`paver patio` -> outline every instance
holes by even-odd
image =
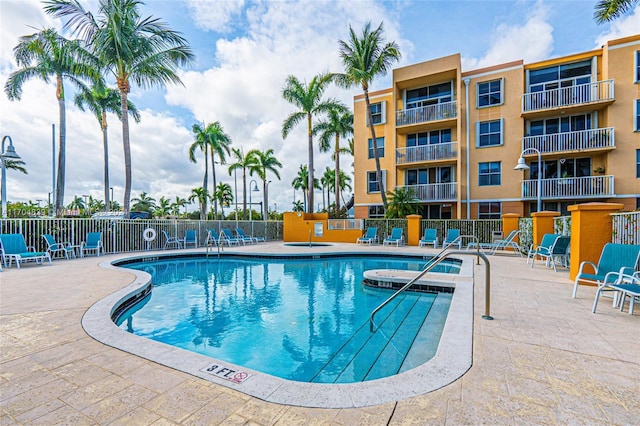
[[[54,261],[53,266],[27,265],[20,270],[13,268],[0,272],[0,401],[2,425],[23,424],[108,424],[112,425],[223,424],[279,425],[302,424],[370,425],[437,424],[589,424],[640,425],[640,308],[632,316],[614,309],[608,299],[601,300],[597,314],[590,313],[596,288],[580,286],[577,299],[571,299],[572,284],[565,269],[556,273],[538,264],[532,270],[521,257],[491,256],[491,311],[494,321],[480,319],[484,311],[484,266],[476,266],[473,365],[468,372],[452,384],[427,394],[389,404],[353,409],[311,409],[269,403],[106,346],[87,335],[81,327],[81,317],[94,302],[132,282],[132,273],[102,269],[97,264],[123,255]],[[430,249],[339,244],[330,249],[346,251],[435,252]],[[238,251],[298,252],[306,248],[288,247],[276,242],[232,249]]]

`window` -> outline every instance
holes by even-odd
[[[383,218],[384,216],[384,207],[382,206],[369,206],[369,218]]]
[[[479,163],[479,170],[478,174],[479,178],[479,186],[490,186],[501,185],[501,163],[498,161],[494,162],[489,162]]]
[[[590,157],[583,157],[577,158],[566,159],[562,158],[558,160],[547,160],[542,162],[542,179],[568,178],[581,177],[587,177],[592,175],[592,161]],[[533,180],[537,179],[538,173],[538,161],[530,163],[529,178]]]
[[[487,82],[482,82],[477,84],[477,105],[479,108],[489,106],[498,105],[503,103],[502,96],[502,91],[503,79],[500,79]]]
[[[566,87],[576,85],[589,83],[591,80],[591,60],[584,61],[539,69],[529,71],[529,92],[536,92],[557,89],[560,87]]]
[[[372,118],[374,125],[383,124],[386,122],[386,102],[382,102],[376,103],[371,104],[371,110]],[[369,118],[367,114],[366,119],[366,123],[368,127],[369,124]]]
[[[381,138],[376,138],[378,154],[379,159],[380,158],[384,157],[384,137],[379,137]],[[372,139],[368,139],[368,159],[375,158],[374,152],[373,143]]]
[[[478,204],[478,219],[501,219],[501,202],[483,202]]]
[[[407,90],[405,96],[406,96],[405,101],[406,109],[418,108],[431,105],[447,102],[452,102],[453,96],[452,81],[448,82],[416,89]]]
[[[591,114],[581,114],[577,115],[559,118],[551,118],[543,120],[537,120],[528,122],[528,136],[539,136],[553,134],[579,131],[592,129],[592,120]]]
[[[637,149],[636,152],[636,178],[640,178],[640,149]]]
[[[443,129],[441,130],[435,130],[428,132],[424,132],[412,134],[407,135],[406,147],[422,146],[432,144],[451,143],[451,129]]]
[[[640,83],[640,51],[636,51],[635,54],[635,81],[636,83]]]
[[[378,184],[376,175],[376,171],[368,171],[367,174],[367,192],[370,193],[380,192],[380,189]],[[383,184],[387,185],[386,184],[386,171],[382,169],[382,178]]]
[[[476,146],[481,147],[494,146],[503,144],[503,119],[481,122],[476,122]]]
[[[634,131],[640,131],[640,99],[636,99],[635,106],[635,115],[634,113],[635,119],[635,126]]]

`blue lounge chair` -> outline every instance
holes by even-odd
[[[392,244],[396,244],[396,246],[400,246],[403,242],[403,229],[401,228],[393,228],[392,231],[391,235],[384,239],[383,241],[383,245]]]
[[[432,245],[435,249],[438,245],[438,243],[437,230],[433,228],[425,228],[424,234],[422,238],[420,239],[419,243],[419,247],[427,246],[428,245]]]
[[[495,240],[491,243],[480,243],[472,242],[467,245],[467,249],[473,249],[479,247],[482,251],[486,251],[488,254],[493,255],[499,250],[501,251],[512,250],[517,254],[522,257],[522,252],[520,246],[515,242],[515,238],[519,235],[520,231],[518,230],[513,230],[503,239],[499,239]]]
[[[215,229],[207,229],[207,236],[205,242],[205,246],[216,245],[216,246],[221,242],[221,238],[218,233]]]
[[[197,232],[194,230],[186,230],[185,235],[183,241],[183,246],[186,248],[188,244],[192,244],[196,248],[198,247]]]
[[[45,240],[47,247],[46,251],[47,251],[52,259],[58,254],[64,255],[65,259],[76,258],[76,248],[80,246],[73,246],[68,242],[64,242],[58,243],[55,239],[52,234],[42,234],[42,236]]]
[[[172,246],[176,246],[178,249],[182,248],[182,244],[181,240],[176,237],[173,237],[168,234],[168,232],[163,230],[162,232],[165,237],[165,243],[163,248],[165,251],[168,247]]]
[[[14,259],[19,270],[21,262],[34,261],[39,264],[42,264],[46,259],[51,265],[51,258],[49,252],[37,252],[34,247],[26,245],[26,242],[22,234],[0,234],[0,245],[2,249],[2,260],[5,267],[10,267]]]
[[[259,239],[256,237],[254,237],[246,235],[244,231],[240,228],[236,228],[236,232],[237,238],[243,241],[244,242],[249,242],[250,244],[257,243]],[[264,238],[261,237],[261,241],[265,241]]]
[[[82,242],[80,247],[81,257],[84,257],[85,252],[95,252],[98,257],[102,251],[104,255],[104,252],[101,239],[102,237],[102,232],[88,232],[87,235],[86,240]]]
[[[533,267],[533,262],[538,255],[544,256],[549,254],[551,248],[555,242],[562,234],[544,234],[539,244],[531,244],[528,252],[527,259],[527,265],[532,257],[533,258],[531,267]]]
[[[567,253],[570,243],[570,236],[558,236],[548,250],[544,251],[541,251],[536,255],[545,260],[545,264],[549,267],[551,265],[557,273],[556,265],[559,264],[567,268]],[[530,266],[533,267],[535,256]]]
[[[234,236],[230,230],[226,228],[222,228],[222,240],[225,241],[230,247],[232,244],[239,245],[241,242],[244,246],[246,242]]]
[[[377,232],[378,228],[376,227],[369,227],[363,237],[357,239],[356,242],[358,244],[367,244],[371,245],[373,243],[377,243],[378,239],[377,236]]]
[[[589,261],[583,261],[580,265],[578,273],[575,279],[572,297],[576,298],[578,286],[580,282],[595,284],[599,287],[603,285],[607,274],[611,272],[622,274],[633,274],[637,266],[640,259],[640,245],[634,245],[607,243],[604,247],[597,265]],[[585,266],[590,266],[594,271],[592,274],[585,271]]]
[[[462,248],[462,242],[460,238],[459,240],[460,234],[460,230],[458,229],[448,229],[447,234],[442,246],[443,249],[449,247],[449,246],[454,244],[458,246],[458,248]]]
[[[592,311],[595,314],[600,295],[605,291],[614,291],[619,293],[619,297],[614,299],[614,306],[618,303],[622,312],[623,310],[627,295],[630,296],[629,312],[632,316],[636,297],[640,299],[640,271],[636,271],[633,275],[626,274],[622,274],[615,272],[611,272],[606,275],[602,285],[597,290]]]

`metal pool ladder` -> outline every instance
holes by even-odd
[[[431,261],[427,265],[420,273],[373,310],[369,318],[370,332],[375,332],[374,315],[399,295],[410,287],[436,266],[451,255],[473,255],[483,259],[485,266],[485,314],[481,317],[486,320],[493,320],[493,318],[490,314],[490,263],[486,255],[478,250],[479,251],[451,251],[444,253],[446,249],[441,252]]]

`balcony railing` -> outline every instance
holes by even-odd
[[[552,134],[524,137],[522,141],[522,150],[533,148],[538,150],[542,153],[554,153],[564,151],[579,151],[593,149],[612,148],[615,146],[614,139],[614,127],[603,128]]]
[[[606,197],[614,195],[614,176],[609,175],[605,176],[594,176],[567,178],[541,179],[541,199],[576,198],[597,198]],[[537,180],[524,180],[522,183],[522,199],[533,200],[537,199]]]
[[[413,189],[415,197],[421,201],[433,201],[437,202],[446,201],[455,201],[457,198],[457,182],[453,182],[449,183],[427,184],[399,186],[396,188],[402,188]]]
[[[456,159],[458,143],[456,142],[452,142],[450,143],[446,143],[398,148],[396,150],[396,164],[402,164],[420,162],[441,160]]]
[[[614,84],[613,80],[604,80],[604,81],[564,87],[538,92],[533,92],[522,94],[522,111],[523,113],[563,107],[575,106],[592,103],[614,100]]]
[[[427,106],[402,110],[396,112],[396,125],[399,126],[417,124],[434,121],[456,118],[457,116],[457,101],[451,101]]]

